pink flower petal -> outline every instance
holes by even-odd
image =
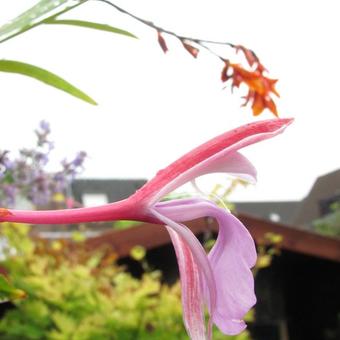
[[[235,217],[219,208],[210,208],[210,215],[216,218],[219,224],[219,234],[216,242],[208,257],[214,273],[218,293],[216,309],[213,316],[213,320],[222,332],[232,335],[241,332],[246,326],[242,320],[244,316],[256,302],[254,290],[254,279],[250,269],[255,265],[257,256],[254,242],[249,233],[242,223]]]
[[[257,177],[257,173],[255,168],[251,162],[244,156],[238,152],[232,152],[227,154],[226,152],[221,152],[216,155],[201,163],[199,169],[194,168],[195,172],[198,170],[198,177],[209,173],[224,172],[236,177],[240,178],[255,185]],[[190,171],[190,172],[190,178],[196,175]]]
[[[248,182],[254,184],[256,183],[257,175],[256,169],[248,159],[238,152],[231,152],[227,157],[222,151],[217,155],[216,159],[212,160],[213,157],[206,161],[202,162],[199,167],[195,167],[189,170],[174,181],[172,183],[173,186],[180,186],[191,180],[194,188],[200,193],[204,195],[206,193],[202,192],[197,184],[196,178],[203,175],[211,173],[223,172]]]
[[[229,171],[228,166],[228,159],[233,164],[231,173],[235,172],[235,165],[239,164],[244,168],[247,162],[243,159],[241,164],[232,159],[236,157],[240,158],[243,156],[235,156],[235,152],[240,149],[251,144],[273,137],[282,132],[292,121],[292,119],[273,119],[248,124],[225,133],[201,145],[183,156],[163,170],[159,171],[156,176],[145,185],[135,194],[135,198],[150,205],[156,203],[162,197],[184,183],[210,171]],[[246,174],[253,173],[253,167],[248,167]],[[237,174],[242,173],[237,170]]]
[[[246,326],[242,319],[247,311],[255,304],[256,300],[254,292],[254,280],[250,268],[253,267],[256,261],[256,251],[254,243],[248,231],[238,219],[228,212],[218,207],[211,202],[199,199],[173,200],[170,205],[166,202],[158,203],[154,208],[159,212],[174,221],[183,221],[206,216],[210,216],[216,218],[219,224],[219,234],[215,245],[208,256],[213,273],[213,279],[215,283],[217,295],[215,308],[209,309],[212,315],[213,321],[219,328],[223,332],[230,335],[237,334],[243,330]],[[209,284],[206,285],[205,294],[209,293]]]
[[[170,236],[175,249],[180,275],[183,312],[184,323],[187,331],[191,339],[205,339],[206,337],[204,310],[204,303],[203,296],[201,299],[198,297],[202,296],[201,286],[199,271],[190,248],[188,246],[178,234],[169,227],[167,227]]]
[[[156,209],[150,209],[153,215],[167,226],[168,230],[171,229],[173,233],[169,233],[174,241],[174,245],[179,265],[182,283],[184,288],[182,300],[185,324],[189,334],[194,339],[205,339],[206,337],[197,337],[205,327],[204,323],[200,325],[197,323],[205,321],[202,317],[204,303],[206,304],[209,310],[214,310],[216,302],[216,288],[212,270],[207,256],[203,247],[193,233],[185,226],[175,222],[162,214]],[[210,339],[211,328],[211,324],[209,320],[208,335]],[[190,294],[190,285],[192,284],[193,291]],[[178,236],[173,238],[175,232]],[[195,297],[196,302],[192,301]],[[184,245],[183,249],[180,248]]]

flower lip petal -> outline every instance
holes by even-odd
[[[219,232],[217,240],[214,246],[208,256],[213,273],[213,278],[216,285],[216,308],[210,311],[212,315],[213,321],[220,329],[224,333],[232,335],[241,332],[246,326],[242,319],[247,311],[255,304],[256,300],[254,289],[254,279],[252,274],[250,268],[254,266],[256,261],[256,251],[254,243],[248,231],[238,219],[231,214],[208,201],[201,199],[184,199],[169,203],[167,202],[158,203],[155,208],[159,213],[174,221],[184,221],[206,216],[215,217],[219,224]],[[210,289],[205,289],[207,294]]]
[[[176,232],[170,227],[166,227],[169,233],[175,249],[180,275],[184,324],[191,339],[196,339],[198,340],[206,338],[206,331],[204,313],[204,296],[202,290],[200,272],[190,248],[177,232]]]
[[[214,310],[216,303],[216,284],[214,280],[212,269],[209,262],[204,249],[196,237],[189,228],[184,225],[178,223],[172,219],[167,216],[163,214],[163,209],[160,207],[167,207],[164,201],[164,205],[156,206],[150,210],[154,217],[177,233],[183,240],[187,244],[191,251],[194,259],[200,272],[200,277],[203,283],[203,286],[208,288],[207,289],[208,294],[205,294],[205,303],[209,310]],[[176,206],[173,206],[175,210],[176,210]]]

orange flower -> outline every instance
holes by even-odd
[[[12,214],[9,210],[4,208],[0,208],[0,217],[6,217],[12,215]]]
[[[279,97],[279,95],[275,88],[276,79],[271,79],[263,75],[263,67],[259,62],[255,71],[249,71],[237,64],[233,64],[228,61],[226,61],[222,71],[221,80],[224,82],[232,78],[232,88],[237,87],[237,88],[243,83],[248,86],[249,90],[245,100],[244,106],[251,102],[253,113],[256,116],[262,113],[263,110],[267,108],[276,116],[278,116],[276,106],[271,96],[272,93]],[[232,74],[228,74],[229,69],[232,69]]]

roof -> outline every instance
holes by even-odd
[[[300,203],[299,201],[278,201],[274,202],[265,201],[261,202],[234,202],[236,212],[243,214],[249,214],[253,216],[265,219],[271,221],[276,222],[280,222],[286,224],[292,224],[294,216],[298,207]]]
[[[304,230],[299,230],[295,227],[268,221],[252,216],[239,213],[238,217],[246,226],[257,243],[263,241],[266,233],[271,232],[279,234],[283,236],[283,240],[281,244],[282,249],[298,253],[339,262],[340,262],[340,239],[327,237]],[[141,245],[148,249],[156,248],[171,243],[170,238],[165,228],[154,224],[143,224],[130,229],[106,232],[100,236],[87,240],[88,246],[95,248],[104,244],[110,244],[121,258],[129,255],[131,249],[136,245]],[[214,220],[206,219],[198,219],[185,224],[197,235],[206,232],[218,232],[218,226]]]
[[[144,179],[78,179],[72,183],[72,193],[77,202],[84,203],[84,195],[105,195],[107,202],[112,202],[124,199],[133,194],[137,190],[145,184],[146,180]]]
[[[297,210],[293,220],[293,224],[300,226],[310,226],[312,221],[320,217],[324,203],[333,197],[340,197],[340,169],[319,177],[317,179],[314,184],[309,193],[301,202]]]

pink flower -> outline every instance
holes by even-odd
[[[161,171],[134,194],[125,200],[97,207],[52,211],[25,211],[0,209],[0,221],[52,224],[57,224],[121,220],[135,220],[165,225],[169,233],[176,252],[181,278],[183,311],[185,327],[191,339],[211,339],[211,328],[213,322],[223,333],[232,335],[241,332],[246,326],[243,320],[244,315],[256,302],[253,277],[250,269],[256,263],[256,251],[254,242],[247,230],[235,216],[207,200],[195,198],[189,199],[182,199],[160,202],[164,196],[185,183],[207,173],[225,172],[253,182],[256,182],[256,170],[248,160],[237,151],[243,147],[275,136],[280,133],[291,123],[293,119],[274,119],[247,124],[216,137],[188,153]],[[208,256],[195,236],[182,222],[209,215],[215,218],[219,225],[219,234],[216,242]],[[210,316],[207,328],[204,316],[204,307],[208,309]]]

